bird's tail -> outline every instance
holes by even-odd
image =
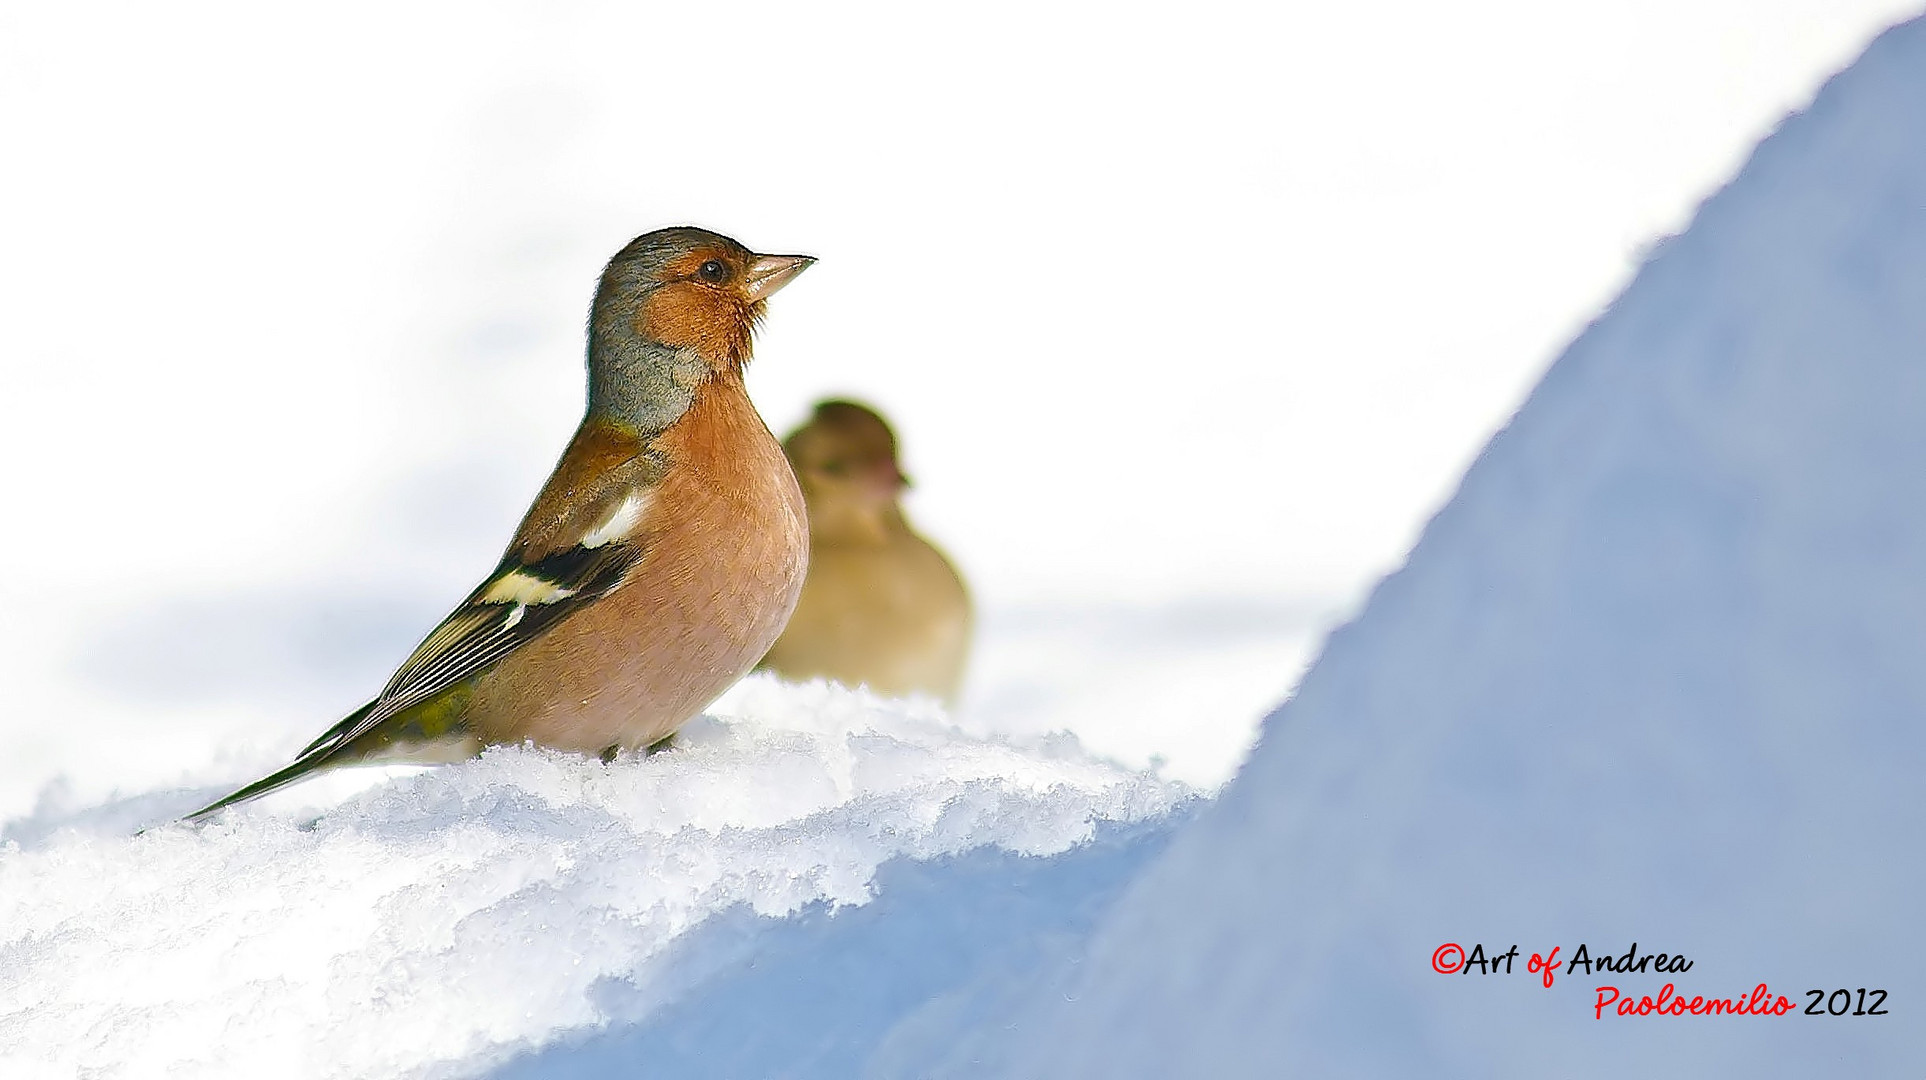
[[[186,823],[196,822],[229,806],[253,799],[305,778],[315,772],[343,762],[333,761],[344,744],[340,736],[352,730],[375,705],[371,702],[347,717],[304,749],[291,764],[243,787],[181,818]]]
[[[297,756],[297,760],[304,759],[335,744],[344,742],[348,734],[356,729],[363,719],[374,709],[376,702],[370,701],[333,726],[302,750]]]

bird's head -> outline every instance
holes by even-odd
[[[759,255],[729,237],[695,227],[673,227],[638,236],[613,257],[602,274],[591,313],[589,337],[590,411],[648,432],[662,429],[681,415],[702,383],[719,374],[738,374],[751,355],[753,330],[765,311],[766,300],[816,260],[804,255]]]
[[[898,464],[895,435],[877,412],[855,402],[836,400],[819,403],[810,420],[785,439],[784,446],[807,503],[812,533],[821,537],[875,533],[900,520],[897,504],[902,490],[910,483]]]

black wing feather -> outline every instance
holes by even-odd
[[[530,641],[561,620],[613,591],[641,556],[640,550],[622,542],[590,548],[572,547],[526,563],[510,557],[416,648],[373,702],[312,745],[303,757],[341,747],[393,716],[482,671]],[[553,588],[559,596],[545,602],[522,602],[488,598],[506,580],[517,578]]]

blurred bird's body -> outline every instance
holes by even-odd
[[[332,767],[373,762],[443,762],[473,755],[486,745],[523,742],[593,754],[643,749],[669,736],[749,669],[778,636],[797,600],[807,564],[807,535],[802,497],[785,457],[747,396],[742,371],[764,300],[813,261],[797,256],[758,256],[726,237],[686,227],[644,235],[617,254],[603,274],[590,322],[588,412],[494,573],[419,646],[375,699],[316,740],[291,765],[189,816],[195,818]]]
[[[906,482],[897,462],[894,437],[883,420],[869,409],[845,401],[819,404],[813,419],[784,441],[808,505],[811,552],[808,575],[793,617],[762,665],[791,680],[822,678],[891,695],[928,694],[953,703],[961,686],[969,648],[972,618],[967,589],[948,559],[909,526],[898,501]]]

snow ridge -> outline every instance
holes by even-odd
[[[743,720],[699,719],[672,752],[605,765],[576,756],[518,747],[378,785],[311,821],[270,804],[245,806],[200,830],[165,825],[131,837],[108,816],[16,829],[0,853],[0,1069],[12,1076],[313,1076],[469,1075],[562,1033],[605,1024],[616,999],[626,1022],[676,997],[678,968],[658,962],[676,940],[722,912],[781,917],[809,906],[865,904],[879,866],[902,857],[922,859],[988,846],[1023,855],[1053,855],[1089,838],[1098,821],[1138,822],[1168,814],[1187,789],[1090,758],[1069,738],[1027,745],[960,734],[936,713],[823,686],[789,687],[757,681],[738,700]],[[192,806],[200,791],[138,801],[151,822]]]

